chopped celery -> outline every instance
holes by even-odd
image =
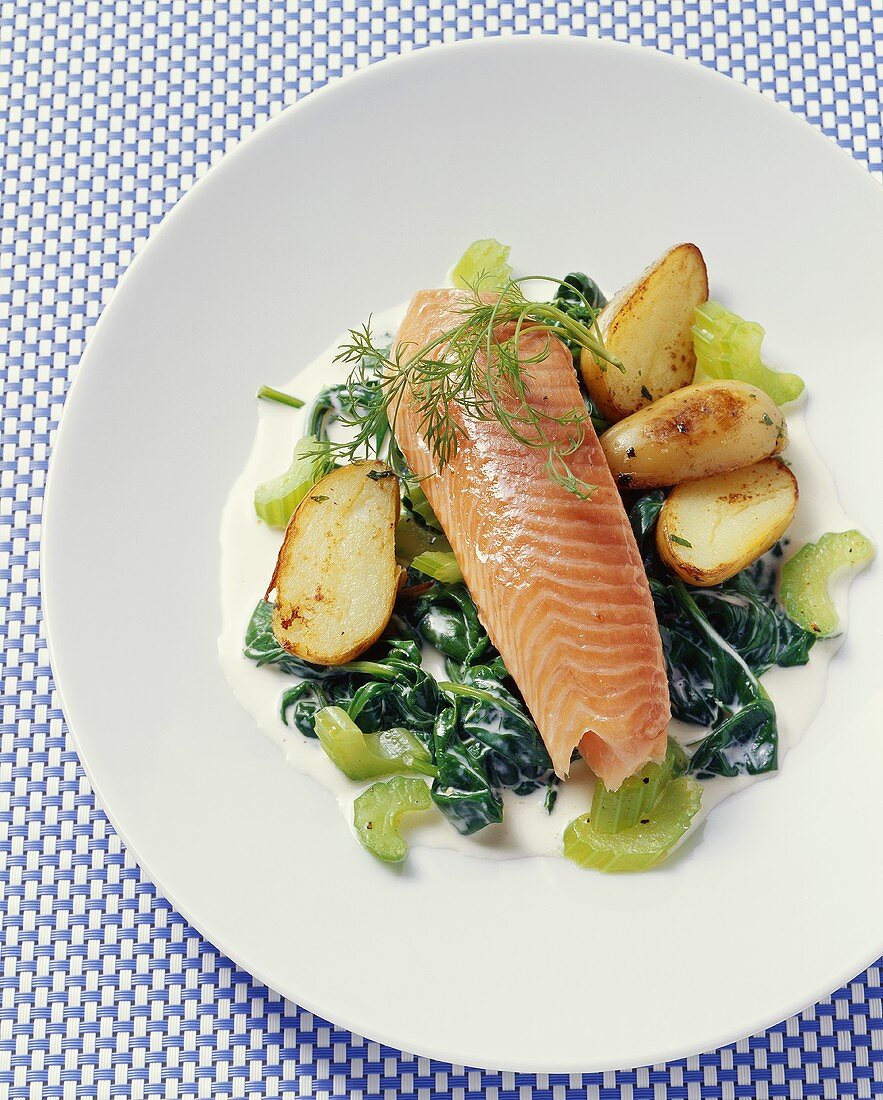
[[[404,812],[429,809],[432,804],[429,787],[420,779],[397,776],[389,780],[373,784],[355,800],[353,823],[361,842],[366,849],[385,862],[401,862],[407,856],[408,846],[398,830],[399,819]]]
[[[425,494],[419,481],[413,478],[405,478],[403,492],[403,503],[408,510],[414,513],[428,525],[440,531],[441,526]]]
[[[712,378],[735,379],[754,385],[763,390],[779,405],[796,400],[804,389],[804,381],[798,375],[771,370],[762,363],[760,350],[765,331],[759,324],[745,320],[716,302],[709,301],[695,309],[692,331],[694,349],[699,367]]]
[[[649,869],[661,861],[686,832],[700,805],[702,787],[696,780],[686,775],[670,782],[653,808],[645,812],[635,825],[618,833],[604,833],[595,829],[589,815],[578,817],[567,826],[564,835],[564,855],[582,867],[609,872],[641,871]]]
[[[395,538],[397,560],[408,566],[417,556],[429,551],[450,552],[450,545],[442,532],[420,523],[410,515],[405,514],[398,521]]]
[[[504,286],[511,274],[511,268],[508,263],[510,248],[491,238],[478,240],[471,243],[451,271],[451,280],[456,287],[467,289],[478,289],[489,291],[500,289]]]
[[[428,750],[408,729],[398,727],[378,733],[364,734],[343,709],[335,706],[321,708],[315,715],[314,731],[326,753],[335,765],[350,779],[361,780],[410,771],[432,776],[438,774]]]
[[[874,557],[874,548],[869,539],[856,530],[841,532],[828,532],[815,543],[807,544],[783,565],[781,573],[780,601],[789,617],[800,626],[816,635],[830,635],[837,629],[838,615],[828,588],[829,578],[834,571],[843,567],[864,565]]]
[[[463,581],[463,576],[454,554],[450,552],[428,551],[418,555],[411,563],[412,568],[433,578],[443,583],[459,583]]]
[[[257,486],[254,495],[254,505],[257,515],[270,526],[285,527],[297,506],[306,495],[308,491],[331,467],[329,443],[318,441],[315,436],[306,436],[299,441],[295,448],[292,464],[287,472]]]
[[[616,833],[635,826],[656,803],[669,782],[686,771],[688,762],[687,754],[676,741],[669,737],[666,755],[662,763],[649,763],[633,776],[625,780],[616,792],[608,791],[600,780],[596,784],[591,807],[591,819],[594,830],[599,833]]]

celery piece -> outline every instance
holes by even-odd
[[[423,780],[398,776],[389,780],[375,783],[355,799],[353,823],[362,844],[368,851],[385,862],[401,862],[407,856],[408,846],[398,830],[400,817],[405,812],[429,809],[432,804],[429,787]]]
[[[779,599],[788,616],[802,628],[816,635],[830,635],[838,628],[838,614],[828,588],[829,579],[832,573],[843,567],[856,567],[867,563],[875,556],[875,550],[869,539],[856,530],[826,533],[815,543],[806,544],[782,566]]]
[[[450,277],[454,285],[459,288],[492,291],[501,289],[506,283],[511,275],[511,268],[508,263],[510,248],[491,238],[478,240],[471,243],[453,268]]]
[[[452,552],[429,551],[420,554],[412,561],[411,567],[416,570],[427,575],[440,582],[450,584],[463,582],[463,576],[455,556]]]
[[[254,506],[258,517],[270,526],[285,527],[297,506],[306,495],[308,491],[331,467],[329,443],[318,441],[317,436],[306,436],[299,441],[295,448],[292,464],[286,472],[257,486],[254,495]]]
[[[407,508],[418,516],[429,526],[441,531],[441,525],[434,512],[418,480],[406,477],[403,488],[403,502]]]
[[[695,309],[692,331],[694,348],[699,368],[712,378],[734,379],[754,385],[763,390],[779,405],[796,400],[804,389],[804,382],[798,375],[771,370],[762,363],[760,350],[765,331],[759,324],[747,321],[716,302],[709,301]]]
[[[566,827],[564,835],[564,855],[580,866],[608,872],[646,871],[663,860],[675,844],[686,832],[700,805],[702,787],[696,780],[686,775],[670,782],[653,808],[647,811],[634,826],[616,833],[601,833],[593,827],[590,814],[578,817]]]
[[[396,528],[395,543],[397,561],[409,566],[415,558],[428,551],[450,552],[450,545],[442,532],[428,526],[423,525],[406,513],[399,520]]]
[[[625,780],[616,792],[608,791],[599,779],[596,784],[591,807],[591,820],[594,830],[599,833],[616,833],[635,826],[656,803],[671,780],[683,774],[686,770],[688,762],[687,754],[675,740],[669,738],[665,759],[660,763],[649,763],[634,775]]]
[[[398,727],[378,733],[364,734],[343,709],[335,706],[321,708],[315,715],[314,731],[328,757],[350,779],[359,781],[381,776],[411,771],[435,777],[437,772],[428,749],[407,729]]]

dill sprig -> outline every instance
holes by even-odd
[[[352,399],[347,404],[351,412],[340,420],[354,431],[349,442],[333,445],[338,453],[350,460],[360,454],[368,454],[389,426],[393,428],[403,400],[407,394],[418,415],[418,426],[440,471],[455,457],[465,418],[499,422],[515,441],[545,452],[547,476],[581,499],[587,499],[595,488],[577,476],[568,461],[583,443],[590,420],[587,411],[580,406],[557,418],[531,404],[528,386],[532,368],[548,357],[552,337],[565,334],[569,340],[590,350],[603,364],[623,369],[622,364],[604,348],[595,312],[584,298],[589,323],[576,318],[552,303],[527,300],[520,284],[548,277],[533,276],[507,281],[496,300],[480,293],[478,278],[460,313],[461,320],[419,348],[378,349],[369,322],[350,332],[348,340],[341,346],[335,360],[352,365],[347,387]],[[526,354],[520,346],[520,338],[525,331],[544,333],[547,341],[533,354]]]

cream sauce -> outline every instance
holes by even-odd
[[[335,768],[317,742],[284,725],[279,714],[279,695],[295,681],[272,667],[259,668],[242,655],[246,625],[271,576],[283,534],[258,520],[252,504],[255,486],[289,468],[294,445],[303,433],[308,406],[322,388],[345,381],[347,367],[333,362],[337,342],[280,389],[303,398],[306,408],[297,410],[267,402],[258,403],[258,428],[246,465],[231,490],[223,511],[220,531],[222,628],[218,643],[221,666],[237,700],[265,734],[278,744],[286,763],[315,778],[335,796],[350,828],[353,800],[367,784],[354,784]],[[472,837],[461,837],[439,812],[411,815],[406,828],[409,844],[456,849],[477,856],[504,858],[561,854],[563,830],[568,822],[589,808],[594,780],[584,763],[575,763],[569,780],[561,784],[553,814],[544,811],[544,790],[522,797],[504,792],[504,823],[489,827]],[[786,455],[802,489],[797,511],[787,536],[794,548],[828,531],[854,527],[839,504],[832,476],[808,437],[801,405],[788,413],[789,444]],[[807,730],[824,697],[828,663],[839,646],[837,639],[815,644],[806,667],[770,669],[762,678],[778,712],[780,762]],[[746,775],[735,779],[717,778],[703,783],[702,808],[693,828],[718,802],[757,780]],[[373,316],[374,333],[394,333],[405,311],[404,305]],[[701,728],[674,721],[669,730],[685,744],[704,736]]]

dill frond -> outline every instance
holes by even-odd
[[[348,443],[332,445],[346,459],[378,452],[379,442],[393,426],[406,393],[417,412],[419,428],[440,470],[455,457],[462,432],[461,417],[499,422],[516,441],[545,452],[547,476],[575,495],[586,500],[595,488],[575,475],[568,460],[582,444],[590,417],[582,407],[557,418],[531,404],[528,386],[531,369],[548,357],[552,337],[565,334],[569,342],[589,349],[602,363],[623,370],[622,364],[604,348],[595,312],[585,298],[587,323],[568,314],[553,302],[532,302],[525,297],[520,283],[530,280],[559,281],[531,275],[528,279],[508,280],[495,301],[484,301],[476,283],[460,314],[463,319],[418,349],[381,349],[375,345],[369,322],[351,332],[335,358],[352,366],[347,386],[349,412],[340,421],[354,431]],[[519,337],[527,329],[546,334],[546,343],[531,356],[522,352]],[[511,332],[501,339],[500,330]]]

